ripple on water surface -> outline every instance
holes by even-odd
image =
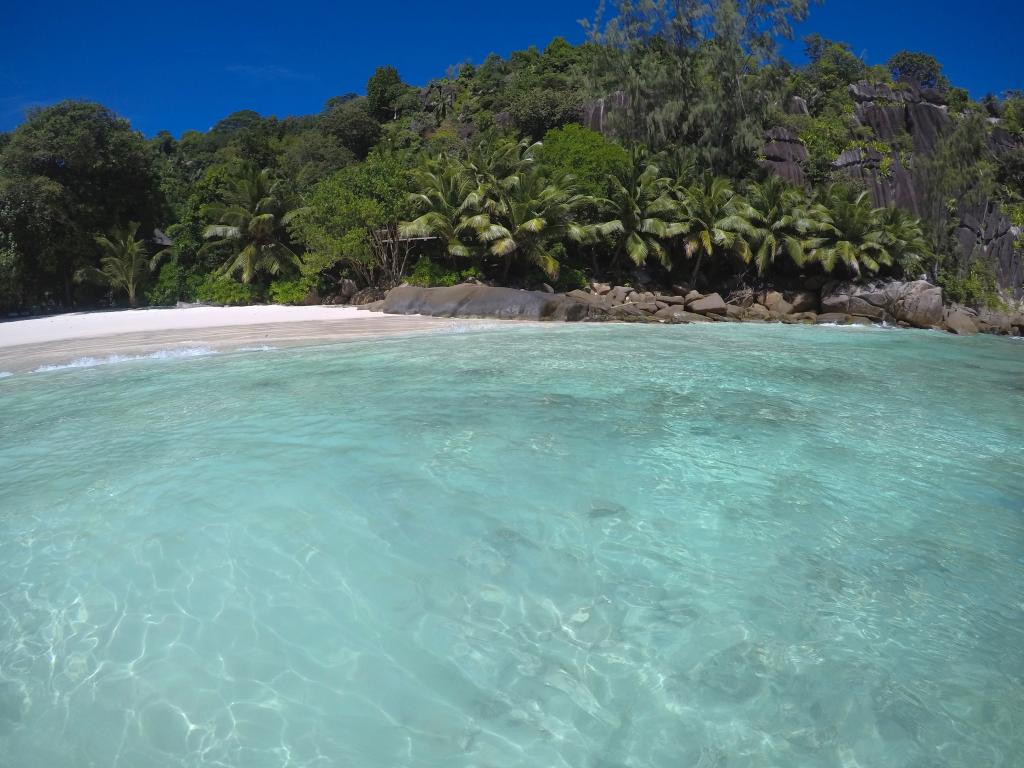
[[[959,339],[926,333],[775,327],[589,327],[507,329],[190,360],[146,360],[12,377],[0,385],[0,765],[27,768],[58,766],[834,766],[846,768],[1018,766],[1024,758],[1024,453],[1024,346],[997,339]]]

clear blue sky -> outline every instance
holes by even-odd
[[[576,43],[584,38],[578,19],[593,16],[597,0],[522,0],[500,3],[483,0],[445,0],[441,2],[355,2],[312,0],[270,3],[216,0],[157,3],[134,0],[81,1],[13,0],[0,19],[0,131],[16,127],[29,106],[75,97],[100,101],[124,116],[149,136],[164,128],[178,135],[186,129],[204,130],[232,111],[248,108],[279,116],[317,112],[329,96],[363,90],[376,65],[393,64],[407,82],[422,84],[463,60],[480,62],[492,51],[503,55],[532,44],[542,46],[559,34]],[[881,63],[900,49],[925,50],[943,61],[948,77],[977,96],[1024,85],[1024,2],[1017,0],[832,0],[816,8],[797,34],[814,32],[850,43],[870,63]],[[800,44],[786,47],[791,58],[800,60]]]

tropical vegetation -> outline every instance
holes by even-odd
[[[649,280],[706,287],[772,283],[815,274],[843,279],[928,274],[962,296],[976,296],[994,269],[956,239],[961,211],[980,200],[995,200],[1024,231],[1024,93],[974,100],[948,82],[938,61],[922,52],[902,52],[884,65],[868,65],[846,43],[807,37],[807,64],[796,68],[780,57],[779,44],[808,13],[807,0],[643,0],[621,1],[587,25],[587,40],[576,46],[558,37],[547,46],[460,66],[420,88],[407,84],[393,67],[379,67],[361,94],[330,97],[319,114],[279,119],[241,110],[205,131],[145,138],[109,109],[91,102],[67,101],[32,111],[25,122],[0,138],[0,307],[9,310],[86,306],[112,302],[167,304],[182,300],[300,302],[315,291],[325,297],[353,279],[359,287],[387,288],[404,280],[439,286],[472,277],[510,285],[576,287],[590,279]],[[916,151],[908,134],[883,140],[855,116],[854,82],[900,90],[932,89],[948,102],[953,125],[928,152]],[[834,162],[845,149],[879,154],[878,176],[911,170],[926,190],[916,213],[880,204],[863,177],[843,172]],[[774,175],[764,155],[768,129],[789,130],[807,152],[800,184]]]

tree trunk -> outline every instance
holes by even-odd
[[[690,284],[691,288],[696,289],[696,284],[697,278],[699,274],[704,252],[702,250],[698,252],[697,261],[693,272],[691,277]]]
[[[615,249],[611,267],[611,271],[614,276],[614,281],[617,285],[621,285],[623,281],[622,260],[622,255],[625,249],[624,243]]]
[[[504,257],[504,262],[502,278],[502,285],[507,288],[508,285],[508,281],[512,260],[512,254],[510,253]]]

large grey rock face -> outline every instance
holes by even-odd
[[[423,288],[411,286],[402,286],[389,291],[382,306],[382,312],[389,314],[417,314],[438,317],[459,317],[575,321],[584,320],[596,314],[598,310],[590,305],[563,295],[468,284],[442,288]]]
[[[796,134],[787,128],[778,127],[765,132],[765,143],[762,153],[764,157],[761,164],[794,184],[802,185],[805,181],[803,165],[809,158],[809,154],[805,146]]]

